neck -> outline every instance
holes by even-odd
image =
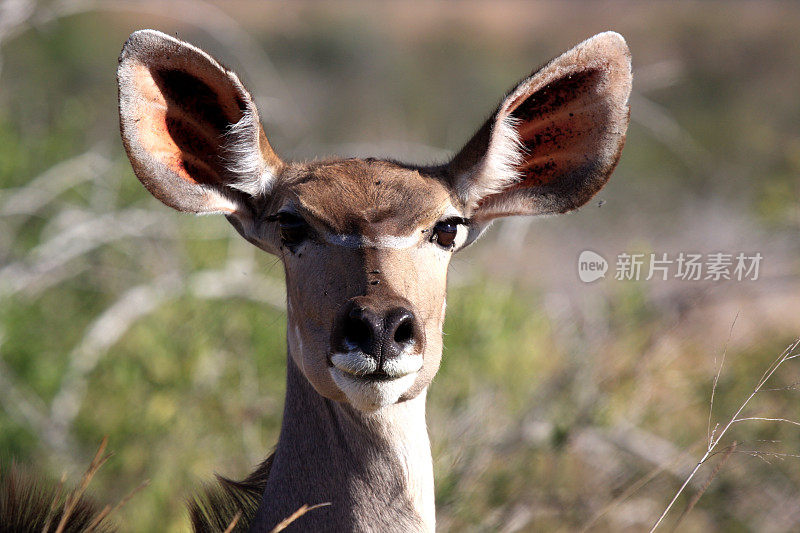
[[[328,531],[434,531],[435,521],[432,462],[425,420],[425,391],[413,399],[369,413],[358,411],[347,404],[328,400],[317,393],[297,368],[290,355],[288,359],[287,386],[283,425],[263,499],[250,531],[270,531],[280,522],[304,505],[329,504],[309,512],[294,522],[297,530]]]

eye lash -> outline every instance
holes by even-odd
[[[453,216],[440,221],[441,223],[445,223],[459,225],[469,225],[470,221],[469,219],[457,216]]]

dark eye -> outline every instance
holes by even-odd
[[[307,238],[309,231],[309,227],[305,220],[294,213],[282,212],[274,216],[272,220],[277,220],[279,227],[279,232],[281,240],[288,246],[298,245]]]
[[[458,225],[464,223],[463,219],[455,218],[451,218],[438,222],[433,228],[431,240],[434,241],[444,248],[449,248],[453,246],[455,239],[457,235]]]

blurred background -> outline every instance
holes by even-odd
[[[580,2],[168,2],[0,0],[0,463],[16,458],[47,478],[77,480],[105,434],[114,455],[91,482],[98,500],[113,504],[145,480],[152,480],[115,517],[123,531],[183,531],[189,528],[183,502],[215,473],[242,478],[275,445],[281,417],[285,371],[285,316],[281,264],[240,239],[222,218],[177,215],[150,197],[133,176],[118,135],[115,72],[119,50],[132,30],[155,27],[201,46],[238,72],[257,100],[270,142],[284,158],[307,159],[325,155],[389,156],[419,163],[441,162],[464,143],[514,83],[540,64],[597,32],[612,29],[624,34],[633,53],[634,81],[627,146],[610,184],[583,210],[560,218],[504,220],[452,262],[443,366],[430,391],[428,417],[435,466],[438,527],[443,531],[641,531],[654,523],[707,448],[713,426],[728,422],[775,358],[800,334],[800,104],[800,4],[759,2],[584,3]],[[753,420],[734,424],[677,502],[665,525],[684,531],[797,531],[800,527],[800,429],[793,423]],[[761,253],[758,280],[614,280],[614,262],[619,253]],[[800,359],[787,360],[739,416],[800,420]],[[606,277],[587,285],[578,279],[577,256],[589,248],[612,263]],[[709,397],[724,354],[711,414]],[[678,522],[683,511],[703,492],[694,509]]]

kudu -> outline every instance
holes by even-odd
[[[118,70],[120,122],[124,145],[138,179],[159,201],[182,212],[224,215],[246,240],[281,259],[285,268],[288,324],[287,386],[282,427],[275,453],[245,482],[222,481],[221,487],[193,509],[197,529],[223,528],[239,509],[244,515],[239,527],[266,532],[305,504],[330,503],[299,518],[290,528],[313,531],[433,531],[435,524],[432,462],[425,418],[425,394],[440,364],[448,263],[454,253],[469,245],[499,216],[563,214],[584,204],[603,187],[619,160],[628,122],[632,67],[625,40],[613,31],[596,35],[543,66],[514,87],[468,143],[447,163],[426,167],[379,159],[331,159],[309,162],[285,162],[273,151],[262,128],[256,106],[238,77],[200,49],[155,30],[132,33],[121,53]]]

